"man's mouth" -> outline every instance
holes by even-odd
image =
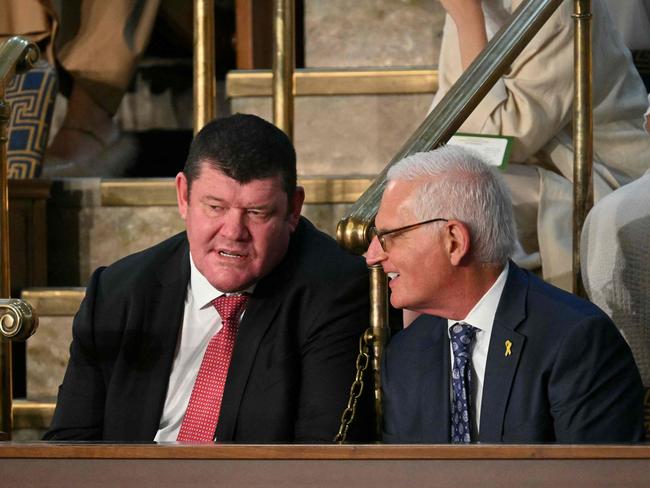
[[[219,255],[227,258],[234,259],[243,259],[247,256],[233,251],[219,250]]]
[[[391,280],[399,277],[399,273],[395,272],[390,272],[388,273],[387,274],[387,278]]]

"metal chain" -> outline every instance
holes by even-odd
[[[334,439],[334,443],[342,444],[345,442],[349,426],[355,417],[357,402],[363,391],[364,384],[363,379],[363,375],[368,366],[369,360],[369,348],[365,335],[369,335],[371,330],[369,329],[359,338],[359,353],[356,360],[356,375],[350,389],[350,393],[347,405],[341,416],[340,427],[338,432]]]

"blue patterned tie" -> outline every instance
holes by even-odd
[[[471,443],[471,427],[470,414],[472,377],[471,366],[471,345],[476,329],[469,324],[461,323],[455,323],[450,330],[451,343],[454,357],[452,371],[453,399],[451,413],[451,443]]]

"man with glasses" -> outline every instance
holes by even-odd
[[[615,442],[640,441],[643,437],[642,385],[630,349],[610,319],[594,305],[546,283],[510,261],[516,234],[509,194],[499,176],[473,154],[457,147],[444,147],[430,152],[414,154],[391,167],[366,259],[369,265],[381,264],[390,279],[391,305],[421,314],[412,324],[394,337],[385,354],[382,371],[384,399],[384,441],[396,443],[543,442]]]

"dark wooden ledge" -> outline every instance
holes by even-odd
[[[185,486],[215,486],[304,488],[326,487],[389,488],[408,486],[458,486],[500,488],[512,486],[591,488],[595,486],[647,486],[650,469],[650,446],[523,446],[483,445],[478,446],[414,445],[389,446],[373,445],[326,446],[322,445],[101,445],[97,444],[1,443],[0,448],[0,486],[12,486],[84,488],[101,488],[108,486],[143,488],[161,488]]]
[[[464,460],[510,460],[523,459],[558,460],[639,459],[650,460],[650,445],[474,445],[464,446],[442,445],[236,445],[120,444],[64,443],[41,442],[37,443],[0,443],[0,458],[47,459],[195,459],[250,460],[258,459],[273,460]]]

